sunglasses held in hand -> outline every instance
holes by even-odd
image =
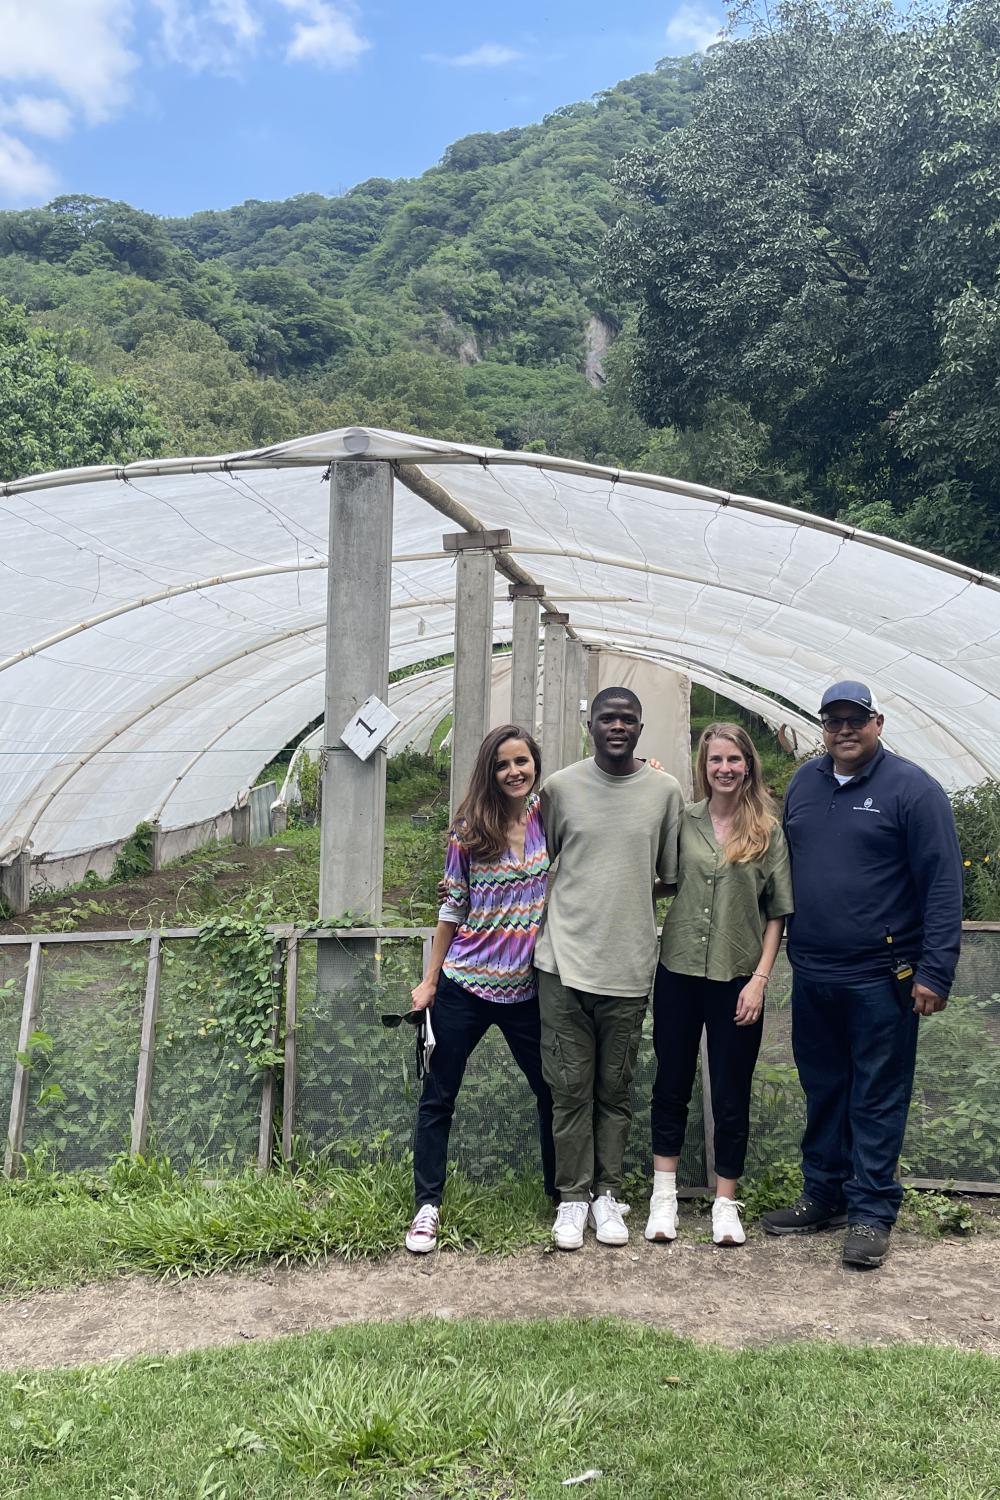
[[[428,1009],[406,1011],[404,1014],[384,1013],[380,1017],[383,1027],[394,1030],[405,1022],[415,1027],[415,1058],[417,1079],[422,1079],[429,1065],[436,1041]]]

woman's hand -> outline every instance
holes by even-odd
[[[766,981],[755,975],[749,979],[740,992],[735,1011],[735,1024],[741,1026],[751,1025],[757,1022],[762,1014],[766,989]]]
[[[444,904],[448,900],[450,889],[449,883],[446,879],[442,878],[438,883],[436,888],[438,900],[440,904]]]
[[[437,986],[434,980],[426,978],[411,990],[411,1010],[416,1011],[425,1010],[433,1005]]]
[[[645,763],[652,769],[656,771],[663,772],[665,767],[654,757],[649,757]]]

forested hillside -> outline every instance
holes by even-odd
[[[728,39],[700,59],[674,59],[530,127],[462,138],[418,180],[369,180],[337,199],[311,195],[164,220],[117,202],[63,196],[45,209],[0,213],[0,295],[26,312],[0,307],[0,477],[97,456],[230,450],[334,426],[365,423],[653,470],[800,505],[997,571],[1000,554],[1000,0],[955,0],[947,9],[865,0],[739,0]],[[68,413],[52,411],[64,387],[74,393]]]
[[[617,299],[595,287],[599,253],[617,213],[611,179],[616,161],[638,145],[652,145],[689,116],[700,73],[694,60],[673,61],[528,127],[461,139],[419,180],[369,180],[339,198],[309,195],[166,220],[108,201],[64,196],[43,209],[0,214],[0,295],[27,308],[31,320],[62,335],[62,347],[99,376],[126,382],[161,424],[163,452],[206,452],[265,443],[303,431],[362,421],[507,446],[532,446],[618,462],[639,461],[648,436],[642,424],[614,411],[602,394],[602,354],[618,329]],[[0,466],[7,477],[24,462],[23,450],[0,449]]]

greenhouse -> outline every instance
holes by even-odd
[[[486,726],[507,718],[538,723],[547,770],[579,757],[586,700],[611,680],[635,684],[647,708],[646,748],[689,779],[688,685],[702,683],[772,723],[798,755],[816,748],[818,699],[827,682],[857,676],[872,686],[886,717],[884,741],[954,790],[1000,775],[1000,580],[889,540],[752,497],[535,454],[466,447],[393,432],[352,427],[228,457],[173,459],[41,475],[1,486],[4,594],[0,625],[0,897],[10,913],[25,911],[32,889],[104,872],[138,826],[151,828],[158,861],[224,837],[258,838],[283,828],[297,776],[254,790],[261,769],[312,725],[299,754],[321,759],[324,813],[319,918],[364,920],[354,935],[284,930],[274,936],[280,982],[271,1038],[284,1059],[247,1078],[236,1055],[213,1059],[220,1125],[200,1146],[265,1159],[279,1117],[287,1144],[308,1118],[318,1145],[408,1123],[412,1102],[366,1044],[344,1065],[343,1035],[370,1022],[392,970],[406,984],[423,931],[400,932],[381,973],[344,985],[325,1009],[313,978],[317,950],[370,951],[380,936],[384,749],[425,748],[453,708],[452,787],[462,784]],[[184,1004],[182,933],[145,934],[139,962],[133,934],[106,933],[103,943],[9,935],[0,943],[0,1028],[23,1059],[0,1074],[13,1120],[7,1155],[38,1142],[44,1111],[33,1104],[22,1054],[41,1017],[59,1047],[59,1025],[83,1027],[95,1047],[97,1006],[114,1015],[118,1068],[114,1125],[79,1147],[85,1162],[111,1150],[114,1131],[142,1142],[149,1122],[162,1142],[187,1106],[166,1075],[168,1012]],[[992,932],[969,933],[953,1012],[924,1053],[907,1151],[918,1179],[1000,1182],[1000,1030]],[[759,1073],[755,1145],[760,1161],[792,1149],[798,1130],[784,1008],[775,1004]],[[360,760],[340,738],[369,699],[391,710],[378,752]],[[965,1127],[939,1109],[973,1046],[977,1058]],[[94,993],[59,978],[73,944],[89,947]],[[508,1106],[483,1094],[483,1109],[501,1119]],[[71,1110],[67,1080],[49,1114]],[[213,1041],[194,1031],[185,1045],[204,1051]],[[503,1066],[485,1047],[479,1072]]]

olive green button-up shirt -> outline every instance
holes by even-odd
[[[680,826],[678,890],[664,921],[660,949],[660,963],[674,972],[722,982],[753,973],[759,962],[766,922],[794,912],[788,852],[780,824],[772,830],[769,847],[762,859],[740,864],[729,863],[715,837],[706,799],[686,807]]]

